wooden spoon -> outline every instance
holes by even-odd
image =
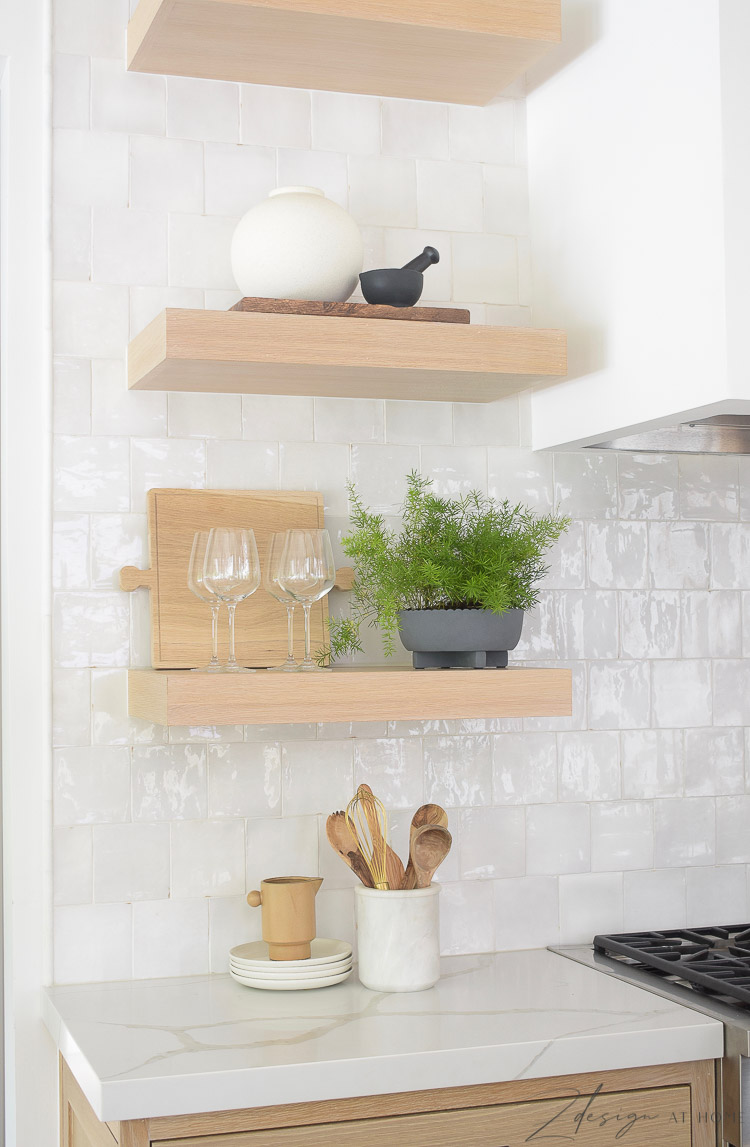
[[[419,807],[414,814],[411,822],[409,847],[410,853],[402,887],[407,890],[416,887],[416,876],[412,859],[412,850],[414,838],[418,830],[422,827],[432,825],[437,825],[447,829],[448,823],[448,815],[442,807],[432,802]]]
[[[385,853],[386,877],[391,890],[402,889],[404,877],[404,867],[402,861],[386,841]],[[369,807],[366,803],[365,809],[372,838],[373,848],[378,846],[382,847],[382,831],[373,807],[371,816]],[[372,791],[369,785],[363,783],[359,787],[372,795]]]
[[[452,845],[452,838],[450,832],[445,827],[437,825],[425,825],[418,829],[415,834],[411,849],[411,859],[413,863],[416,876],[416,888],[429,888],[434,873],[446,857]]]
[[[358,847],[355,839],[347,822],[344,811],[337,811],[328,816],[326,824],[326,833],[329,842],[333,848],[365,886],[370,887],[374,886],[369,869]]]

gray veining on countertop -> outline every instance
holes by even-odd
[[[451,957],[443,961],[444,976],[433,990],[403,995],[372,993],[354,978],[332,988],[296,993],[263,992],[245,988],[223,975],[48,988],[45,994],[45,1021],[100,1118],[108,1120],[134,1118],[435,1087],[452,1086],[708,1058],[722,1055],[722,1026],[710,1018],[544,950]]]

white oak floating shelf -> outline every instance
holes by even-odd
[[[128,387],[143,390],[240,393],[477,402],[490,402],[564,376],[567,368],[565,331],[439,323],[380,321],[361,318],[249,312],[166,309],[130,342],[128,358]]]
[[[485,105],[561,39],[561,0],[395,0],[239,0],[141,0],[128,27],[128,67],[135,71],[456,103]]]
[[[414,670],[410,668],[335,668],[331,673],[286,675],[269,673],[200,675],[183,670],[129,670],[129,715],[166,726],[282,724],[287,723],[543,716],[569,716],[572,712],[572,675],[569,669],[537,668],[513,668],[506,670]]]

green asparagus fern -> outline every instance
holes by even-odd
[[[352,559],[356,575],[351,597],[350,616],[329,619],[329,649],[319,651],[318,661],[325,662],[362,650],[359,628],[364,624],[380,627],[385,654],[393,655],[399,629],[398,612],[404,609],[487,609],[499,614],[513,608],[528,610],[537,603],[539,591],[535,586],[548,572],[542,556],[569,526],[569,519],[556,514],[536,515],[528,507],[492,499],[475,490],[457,499],[441,498],[431,492],[431,481],[413,470],[407,477],[407,492],[402,508],[402,527],[399,533],[387,525],[383,515],[372,512],[363,503],[353,484],[349,485],[352,531],[342,539],[343,551]]]

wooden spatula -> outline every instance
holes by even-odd
[[[343,811],[338,811],[329,815],[326,824],[326,832],[328,840],[332,847],[366,887],[373,887],[373,881],[368,866],[358,848]]]
[[[409,858],[402,887],[407,890],[417,887],[412,855],[413,842],[415,835],[420,828],[432,825],[440,826],[447,829],[448,823],[448,815],[442,807],[433,803],[428,803],[417,809],[413,816],[410,829]]]
[[[397,890],[402,888],[405,873],[403,863],[395,851],[386,842],[385,849],[386,873],[388,883],[391,890]],[[376,817],[368,817],[368,823],[373,840],[375,845],[375,836],[381,836],[380,826]],[[358,790],[364,790],[372,794],[370,786],[361,783]],[[364,809],[367,813],[367,804]]]
[[[438,825],[425,825],[417,830],[412,843],[410,859],[413,863],[416,879],[416,888],[427,888],[431,883],[434,873],[446,857],[452,845],[452,838],[450,832],[445,827]]]

